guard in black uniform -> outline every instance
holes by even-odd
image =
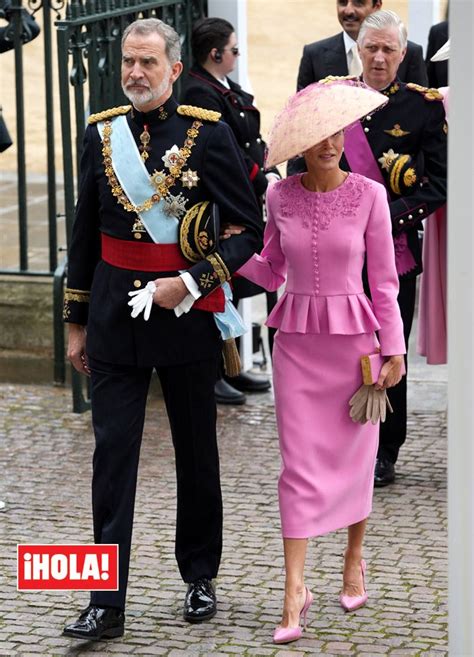
[[[157,19],[144,19],[131,24],[123,34],[122,85],[133,105],[111,109],[89,117],[81,166],[81,181],[68,265],[68,286],[65,293],[64,318],[70,328],[68,355],[77,369],[91,376],[92,417],[96,439],[92,488],[95,543],[119,543],[119,591],[93,591],[90,606],[64,630],[66,635],[86,639],[109,638],[123,634],[137,471],[148,388],[153,368],[158,372],[169,418],[176,457],[178,497],[176,539],[176,556],[182,578],[188,585],[183,618],[191,622],[209,619],[216,613],[216,598],[211,580],[217,576],[222,548],[222,508],[216,438],[215,377],[223,343],[213,313],[226,310],[222,286],[253,253],[261,242],[260,214],[235,138],[216,112],[180,105],[171,97],[172,85],[182,70],[177,32]],[[221,242],[209,229],[205,213],[217,203],[223,222],[246,226],[243,233]],[[149,304],[130,306],[138,297],[130,292],[140,293]],[[196,263],[196,251],[205,257]]]
[[[392,221],[395,252],[400,285],[398,300],[402,315],[407,352],[415,305],[416,278],[423,268],[418,234],[422,229],[422,220],[446,202],[447,128],[441,94],[436,90],[412,83],[404,84],[395,76],[406,47],[406,31],[398,16],[390,11],[381,10],[365,19],[358,40],[363,69],[362,81],[388,97],[388,104],[363,119],[358,127],[345,131],[345,148],[340,167],[368,176],[384,184],[387,190]],[[395,478],[395,466],[400,448],[406,440],[407,426],[407,379],[403,376],[400,383],[386,391],[394,410],[380,427],[380,440],[375,472],[374,485],[380,487],[392,483]],[[294,172],[303,170],[301,158],[295,162]],[[368,284],[365,291],[370,295]],[[404,35],[404,44],[399,41]]]
[[[240,148],[257,201],[262,210],[262,228],[263,226],[263,198],[270,180],[277,180],[281,177],[276,167],[266,170],[264,166],[265,145],[260,132],[260,113],[254,104],[254,98],[228,76],[234,70],[239,52],[236,35],[233,26],[226,20],[214,17],[200,19],[194,24],[191,37],[192,52],[195,63],[186,78],[182,96],[183,103],[207,108],[221,113],[223,119],[231,128]],[[230,402],[233,396],[227,384],[244,391],[266,391],[270,386],[269,382],[248,373],[244,373],[223,385],[219,381],[215,389],[222,401],[228,396]],[[232,277],[234,304],[238,304],[239,300],[262,293],[266,294],[268,314],[277,302],[276,292],[268,293],[257,285],[241,277]],[[270,328],[269,333],[270,350],[272,350],[274,330]]]

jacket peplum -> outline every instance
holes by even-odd
[[[151,137],[145,166],[150,175],[165,170],[163,155],[174,146],[182,147],[190,129],[198,130],[189,157],[182,169],[183,178],[178,177],[169,189],[174,205],[174,215],[180,221],[191,206],[203,201],[215,202],[219,208],[221,221],[244,225],[246,229],[242,234],[220,242],[215,254],[195,264],[189,263],[189,271],[204,297],[216,289],[256,251],[261,241],[261,232],[259,211],[238,146],[230,129],[219,118],[217,114],[197,108],[184,108],[171,98],[163,106],[145,115],[129,106],[104,112],[91,117],[85,133],[83,154],[81,160],[79,193],[68,259],[67,288],[65,294],[64,321],[87,325],[86,353],[99,360],[119,364],[139,366],[155,366],[186,363],[212,357],[220,346],[220,337],[211,312],[193,309],[177,319],[173,311],[153,305],[150,319],[145,321],[142,315],[131,319],[128,292],[142,288],[146,283],[159,277],[176,276],[178,272],[154,272],[117,268],[101,259],[101,234],[136,244],[154,243],[134,212],[127,212],[113,194],[104,167],[101,138],[96,124],[98,120],[110,119],[113,132],[115,114],[124,114],[136,144],[140,148],[140,136],[146,126]]]

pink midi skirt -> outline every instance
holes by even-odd
[[[353,423],[349,415],[349,400],[361,383],[360,356],[374,351],[377,344],[375,334],[341,335],[284,333],[280,331],[276,335],[273,356],[275,403],[282,463],[278,487],[282,532],[283,538],[308,538],[346,527],[369,516],[372,506],[374,467],[378,444],[379,425]]]

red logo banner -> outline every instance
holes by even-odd
[[[84,545],[62,545],[22,544],[17,546],[17,586],[19,590],[118,590],[118,545],[108,544]]]

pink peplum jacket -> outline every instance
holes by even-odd
[[[390,217],[385,190],[382,185],[355,173],[350,173],[341,186],[332,191],[323,193],[311,192],[302,187],[301,175],[291,176],[272,185],[267,192],[267,223],[261,255],[255,255],[239,270],[239,274],[271,291],[276,290],[286,281],[285,291],[265,323],[286,333],[335,334],[351,335],[377,331],[383,355],[388,356],[406,353],[401,316],[397,302],[399,286],[396,269]],[[364,293],[362,275],[365,257],[372,301]]]

